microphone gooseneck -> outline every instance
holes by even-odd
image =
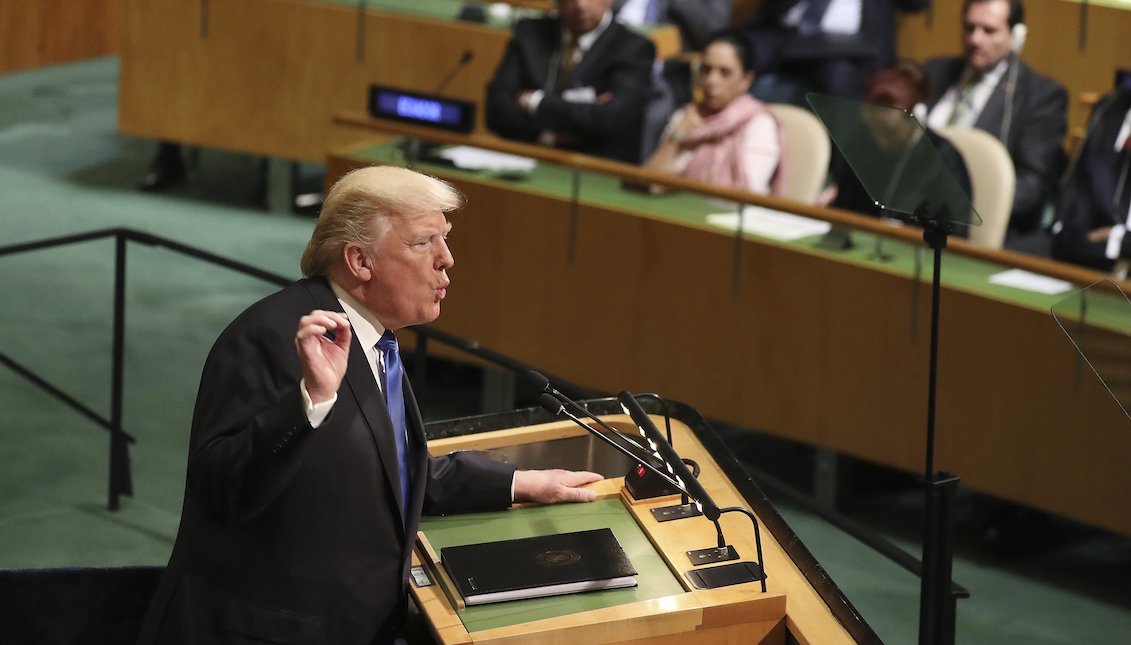
[[[437,86],[433,93],[439,95],[445,90],[450,83],[474,57],[473,50],[469,48],[463,51],[459,59],[453,67]]]

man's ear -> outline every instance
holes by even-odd
[[[358,280],[367,281],[372,277],[371,265],[371,261],[365,248],[355,243],[347,243],[343,249],[343,260],[347,273]]]

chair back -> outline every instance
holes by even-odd
[[[1016,183],[1016,177],[1012,161],[1007,150],[996,137],[981,130],[961,127],[943,127],[937,133],[947,139],[958,151],[967,167],[971,184],[973,206],[982,219],[982,225],[970,227],[970,241],[984,247],[996,249],[1002,248],[1011,213]]]
[[[781,124],[783,132],[782,152],[783,156],[781,171],[785,173],[780,196],[808,204],[815,203],[826,181],[830,155],[830,142],[827,132],[817,117],[804,108],[792,105],[776,103],[768,105]]]

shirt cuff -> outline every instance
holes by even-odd
[[[1115,260],[1119,258],[1122,247],[1122,243],[1126,229],[1123,225],[1115,225],[1110,230],[1105,251],[1105,256],[1109,259]]]
[[[306,388],[304,379],[300,381],[300,391],[302,395],[304,403],[304,409],[308,420],[312,428],[318,428],[327,417],[337,399],[336,392],[329,400],[318,403],[313,403]],[[512,482],[512,499],[513,497],[513,480]]]
[[[531,91],[523,93],[520,103],[523,108],[530,114],[536,114],[539,106],[545,95],[544,91],[542,89]]]
[[[517,473],[517,470],[512,473],[510,489],[510,500],[513,505],[515,498],[515,473]]]

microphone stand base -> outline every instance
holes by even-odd
[[[740,557],[736,549],[729,544],[724,547],[715,547],[697,550],[688,551],[687,555],[692,565],[696,566],[736,560]]]
[[[664,522],[692,517],[701,516],[702,513],[696,504],[690,503],[650,509],[657,522]]]

